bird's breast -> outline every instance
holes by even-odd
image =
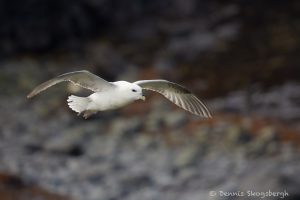
[[[90,109],[101,110],[99,111],[107,110],[116,109],[124,106],[132,102],[132,100],[125,98],[124,97],[121,93],[111,92],[98,92],[90,95],[89,98],[92,100]]]

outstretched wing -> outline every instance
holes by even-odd
[[[210,118],[211,116],[210,112],[209,111],[205,105],[194,95],[187,89],[182,86],[172,82],[170,82],[166,80],[140,80],[140,81],[133,82],[146,90],[151,90],[157,92],[161,94],[174,103],[185,110],[197,115],[204,117]]]
[[[77,71],[63,74],[59,76],[49,80],[43,83],[38,86],[31,92],[27,95],[27,98],[31,98],[41,92],[54,85],[64,81],[68,81],[73,83],[74,84],[93,91],[96,92],[108,89],[115,87],[114,85],[99,77],[85,70],[81,70],[83,71]]]

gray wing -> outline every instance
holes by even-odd
[[[41,92],[52,86],[61,82],[68,81],[73,83],[74,84],[93,91],[96,92],[101,91],[115,87],[114,85],[99,77],[85,70],[81,70],[83,71],[77,71],[63,74],[59,76],[49,80],[43,83],[38,86],[31,92],[27,95],[27,98],[31,98]]]
[[[193,113],[193,114],[208,118],[212,117],[209,111],[205,105],[193,94],[187,89],[182,86],[172,82],[170,82],[166,80],[140,80],[140,81],[133,82],[146,90],[151,90],[157,92],[161,94],[174,103],[178,106],[189,112]]]

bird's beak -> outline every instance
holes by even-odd
[[[146,100],[146,98],[143,94],[140,99],[144,101]]]

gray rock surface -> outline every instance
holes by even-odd
[[[52,192],[70,196],[74,199],[83,200],[110,200],[114,199],[131,200],[153,200],[233,199],[220,195],[220,191],[228,192],[253,190],[258,192],[271,190],[276,191],[286,190],[291,198],[299,196],[300,178],[300,153],[292,144],[281,143],[277,128],[271,124],[262,127],[257,135],[253,135],[248,125],[254,122],[247,118],[238,123],[228,120],[221,120],[217,117],[211,121],[199,121],[187,113],[175,110],[166,101],[153,99],[149,104],[149,113],[145,113],[129,116],[118,113],[114,114],[102,113],[88,120],[81,119],[66,107],[63,95],[58,91],[56,95],[40,96],[30,102],[25,99],[25,95],[4,95],[0,98],[1,114],[5,117],[0,118],[1,129],[0,140],[0,171],[17,175],[28,182],[37,184]],[[217,196],[210,196],[210,191],[217,191]],[[245,199],[245,197],[235,197],[234,199]]]
[[[229,94],[225,97],[218,99],[218,98],[211,101],[210,107],[216,110],[220,110],[234,112],[238,112],[255,114],[261,116],[273,117],[278,118],[284,120],[296,120],[300,118],[300,109],[298,100],[300,95],[299,93],[300,87],[299,83],[295,82],[291,82],[280,86],[274,87],[266,91],[257,91],[249,94],[245,91],[236,91]],[[251,106],[246,104],[248,96],[250,95]]]

